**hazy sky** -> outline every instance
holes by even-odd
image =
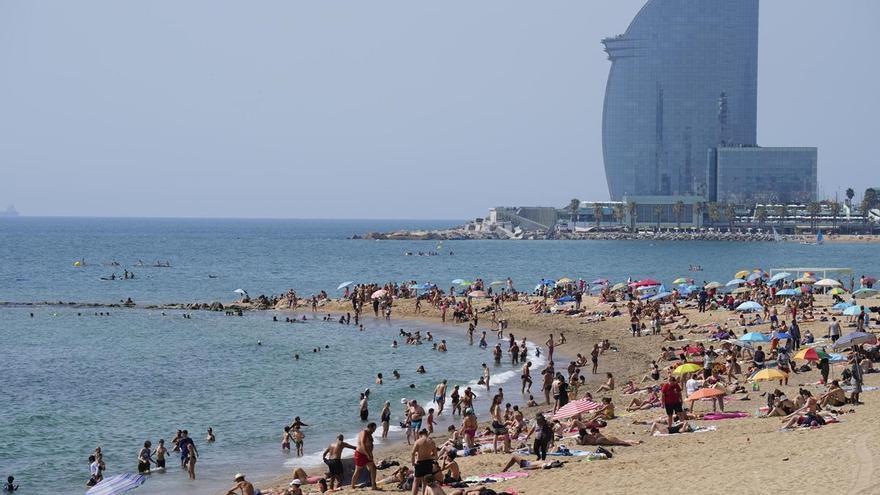
[[[480,0],[429,2],[406,0],[292,1],[144,0],[138,1],[0,0],[0,208],[9,202],[28,215],[403,218],[472,218],[494,205],[564,205],[571,198],[608,199],[601,150],[601,114],[609,63],[600,44],[601,37],[622,33],[645,0]],[[766,146],[819,146],[820,195],[832,197],[849,185],[860,191],[880,184],[877,142],[880,114],[880,2],[873,0],[762,0],[759,81],[759,143]]]

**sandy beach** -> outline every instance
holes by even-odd
[[[584,319],[552,314],[533,314],[527,304],[512,302],[505,304],[503,316],[510,324],[509,332],[542,344],[550,333],[564,333],[568,342],[557,349],[557,368],[564,368],[568,359],[578,353],[588,355],[593,345],[606,338],[619,347],[619,352],[606,352],[600,357],[598,373],[613,372],[619,386],[612,394],[596,394],[595,399],[609,395],[617,406],[618,418],[610,421],[602,433],[628,440],[644,441],[638,446],[613,448],[614,458],[607,460],[587,460],[574,457],[558,457],[566,464],[560,469],[529,471],[528,477],[486,485],[497,491],[511,487],[519,493],[548,494],[596,492],[639,493],[652,492],[671,480],[693,487],[737,493],[764,493],[792,489],[792,476],[803,477],[811,490],[851,493],[879,493],[880,485],[873,476],[878,454],[872,447],[880,438],[880,431],[871,426],[880,409],[874,391],[862,395],[864,405],[843,407],[856,412],[841,415],[841,422],[814,429],[781,430],[781,418],[754,418],[758,409],[767,403],[762,393],[778,388],[794,398],[801,384],[816,394],[824,391],[815,367],[809,372],[792,375],[788,386],[779,386],[777,382],[762,382],[760,391],[749,392],[750,400],[726,402],[726,410],[748,412],[749,418],[693,422],[698,426],[715,427],[713,431],[665,437],[650,436],[645,425],[633,424],[633,420],[649,420],[663,416],[662,408],[628,413],[624,409],[633,396],[620,395],[620,387],[627,379],[641,380],[664,344],[660,336],[631,337],[626,317],[609,318],[602,322],[584,323]],[[483,453],[458,459],[464,477],[498,473],[511,456],[507,454]],[[441,317],[438,311],[426,304],[416,313],[413,299],[395,300],[393,319],[409,320],[407,325],[417,328],[413,321],[435,321]],[[695,308],[682,308],[692,324],[722,323],[736,316],[728,310],[698,313]],[[410,448],[405,445],[384,447],[375,457],[408,464]],[[818,337],[827,333],[825,322],[803,322],[802,331],[809,329]],[[332,302],[321,307],[322,312],[346,312],[350,307],[349,303]],[[553,408],[542,404],[524,411],[526,419]],[[609,308],[598,306],[596,297],[585,297],[584,305],[588,311]],[[880,386],[880,378],[868,373],[865,386]],[[517,381],[509,383],[508,395],[519,394]],[[708,412],[712,404],[697,404],[696,412]],[[819,306],[827,306],[830,299],[819,295]],[[446,439],[442,432],[434,432],[439,444]],[[843,367],[833,366],[832,377],[838,376]],[[571,438],[561,443],[577,449]],[[319,469],[312,469],[309,475],[322,475]],[[694,339],[705,340],[705,335],[691,335]],[[380,478],[391,473],[390,469],[380,472]],[[459,325],[464,340],[466,326]],[[815,473],[808,480],[804,473]],[[588,388],[597,387],[595,379]],[[589,451],[595,447],[579,447]],[[536,401],[543,402],[536,392]]]

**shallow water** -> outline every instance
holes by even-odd
[[[377,418],[382,400],[390,400],[398,417],[402,397],[430,398],[432,388],[442,377],[463,385],[477,378],[481,361],[491,362],[490,352],[466,345],[463,330],[418,325],[450,341],[451,351],[439,360],[428,345],[389,349],[401,325],[366,319],[367,330],[317,321],[305,324],[272,323],[270,312],[234,317],[199,311],[186,320],[179,311],[111,310],[111,316],[94,316],[94,310],[42,305],[38,307],[0,307],[0,333],[6,370],[0,384],[5,403],[0,412],[0,475],[15,474],[29,493],[74,493],[83,490],[88,471],[86,457],[98,444],[104,448],[109,474],[134,471],[137,451],[143,440],[171,439],[176,428],[189,428],[201,450],[197,483],[188,482],[173,461],[167,473],[153,475],[137,493],[216,493],[237,470],[263,480],[302,462],[280,452],[281,426],[297,414],[313,426],[306,430],[306,454],[315,454],[337,433],[352,434],[361,426],[356,416],[358,392],[370,386],[372,415]],[[349,241],[344,237],[368,231],[449,226],[456,222],[408,222],[0,218],[0,301],[44,301],[117,302],[130,296],[138,303],[232,300],[239,286],[254,295],[280,293],[292,287],[304,295],[323,289],[331,292],[342,281],[429,280],[444,286],[455,278],[513,279],[517,286],[532,286],[543,277],[624,278],[654,277],[664,281],[687,275],[690,263],[705,267],[696,279],[726,282],[740,269],[792,266],[843,266],[876,276],[878,248],[872,245],[834,245],[548,241],[520,242],[490,241],[444,242],[438,256],[403,256],[404,251],[435,251],[438,243],[426,241]],[[372,383],[377,371],[389,377],[396,367],[405,376],[378,388]],[[121,275],[123,267],[135,271],[135,280],[101,281],[101,276]],[[138,258],[149,265],[158,260],[171,260],[172,268],[138,267]],[[219,440],[211,446],[203,441],[207,426],[214,426]],[[515,379],[518,372],[502,364],[495,377]],[[429,368],[427,376],[413,373],[419,363]],[[72,267],[79,258],[86,258],[86,267]],[[331,348],[311,354],[313,348],[325,345]],[[106,266],[114,259],[123,266]]]

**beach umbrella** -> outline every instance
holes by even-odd
[[[661,285],[661,283],[653,279],[648,278],[650,279],[644,279],[639,281],[634,284],[632,284],[636,287],[640,287],[657,286]]]
[[[787,374],[777,369],[773,368],[767,368],[759,371],[752,376],[753,381],[767,381],[782,380],[787,378]]]
[[[591,285],[606,285],[608,284],[608,280],[606,279],[599,278],[591,282]]]
[[[558,299],[557,300],[558,303],[563,303],[574,302],[575,298],[569,294]]]
[[[763,333],[757,332],[748,332],[738,339],[744,342],[770,342],[771,338]]]
[[[741,270],[735,274],[734,278],[739,279],[743,279],[747,277],[751,272],[747,270]]]
[[[383,289],[381,289],[376,291],[371,295],[371,299],[378,299],[386,296],[387,295],[387,291]]]
[[[125,474],[120,474],[106,478],[87,491],[85,495],[115,495],[125,493],[138,487],[144,483],[146,479],[145,475]]]
[[[726,391],[712,387],[707,388],[703,388],[696,391],[686,398],[689,401],[693,401],[702,399],[707,398],[712,398],[724,395]]]
[[[556,282],[555,280],[545,279],[547,280],[542,280],[542,284],[548,286],[553,286],[557,283]]]
[[[430,283],[425,282],[427,283],[419,284],[415,284],[410,286],[410,289],[421,290],[429,290],[436,286],[435,285]]]
[[[748,301],[739,305],[736,309],[736,311],[745,312],[760,311],[764,310],[762,306],[756,302],[752,301]]]
[[[673,282],[673,284],[679,285],[680,284],[685,284],[689,282],[691,280],[682,277],[675,279]]]
[[[472,291],[468,293],[468,297],[475,298],[483,298],[487,297],[487,295],[485,291],[479,290],[475,290],[477,291]]]
[[[248,292],[243,289],[240,288],[235,290],[232,292],[242,295],[249,295],[246,293]]]
[[[678,375],[689,373],[693,373],[702,370],[702,366],[694,363],[686,363],[677,367],[672,373]]]
[[[828,355],[830,356],[829,361],[832,363],[837,363],[847,361],[847,359],[846,355],[838,353],[833,353]]]
[[[791,276],[791,274],[787,272],[781,272],[772,276],[768,281],[769,285],[789,277]]]
[[[648,298],[651,301],[656,301],[665,299],[673,295],[669,292],[662,292]]]
[[[748,276],[746,280],[748,281],[746,282],[752,282],[763,277],[763,273],[761,272],[754,272]]]
[[[341,283],[337,288],[337,290],[341,290],[345,288],[354,284],[354,281],[348,281]]]
[[[625,283],[621,282],[614,285],[611,289],[611,291],[617,291],[624,290],[628,287],[627,286]]]
[[[853,296],[857,298],[866,298],[871,297],[880,293],[877,289],[869,288],[863,288],[857,290],[853,292]]]
[[[838,287],[842,285],[841,283],[835,280],[827,278],[823,279],[822,279],[817,282],[815,282],[815,286],[820,287]]]
[[[747,281],[741,278],[737,278],[730,280],[726,285],[727,287],[745,284],[746,282]]]
[[[466,282],[464,279],[458,278],[451,281],[451,284],[458,285],[464,284]]]
[[[870,344],[875,344],[877,340],[875,335],[863,332],[853,332],[842,337],[835,342],[831,347],[836,350],[851,347],[855,345]]]
[[[692,292],[695,291],[697,291],[701,289],[701,287],[697,285],[691,284],[692,285],[688,285],[687,289]]]
[[[829,294],[834,295],[842,295],[846,293],[847,292],[843,289],[839,287],[836,287],[829,291]]]
[[[593,401],[586,399],[581,399],[570,402],[558,410],[553,417],[554,420],[561,420],[576,416],[593,411],[597,410],[603,407],[602,405]]]
[[[711,282],[704,287],[707,289],[717,289],[723,287],[719,282],[714,281],[712,282]]]
[[[851,306],[853,306],[852,304],[845,302],[841,302],[836,304],[832,307],[833,310],[842,311]]]
[[[815,279],[813,279],[807,276],[806,276],[799,278],[794,281],[795,283],[804,284],[812,284],[816,282]]]
[[[558,279],[556,282],[557,285],[562,285],[567,284],[573,282],[573,280],[567,277],[565,277]]]
[[[792,338],[790,334],[785,332],[781,332],[783,333],[778,333],[776,336],[777,339],[784,340],[790,339]]]
[[[794,289],[783,289],[776,292],[777,297],[778,296],[797,296],[801,294],[802,293],[798,290]]]
[[[858,316],[862,310],[862,306],[853,305],[848,307],[843,310],[843,315],[848,316]],[[864,312],[870,315],[871,311],[868,307],[864,307]]]
[[[751,291],[751,288],[747,287],[740,287],[732,291],[733,294],[738,294],[747,293]]]
[[[814,361],[818,361],[822,359],[831,359],[831,356],[822,350],[818,350],[814,348],[806,348],[802,349],[794,355],[793,359],[798,360]]]
[[[506,283],[506,282],[498,280],[496,280],[490,283],[491,286],[498,286],[505,285]]]

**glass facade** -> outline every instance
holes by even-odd
[[[709,196],[710,200],[724,203],[749,204],[808,203],[817,199],[817,148],[786,148],[737,147],[733,148],[719,148],[709,152],[708,174],[715,177],[716,190]]]
[[[620,200],[625,195],[708,195],[706,157],[709,149],[722,145],[755,145],[757,112],[758,0],[650,0],[641,10],[623,35],[602,40],[612,64],[607,84],[603,118],[603,152],[607,179],[612,200]]]

